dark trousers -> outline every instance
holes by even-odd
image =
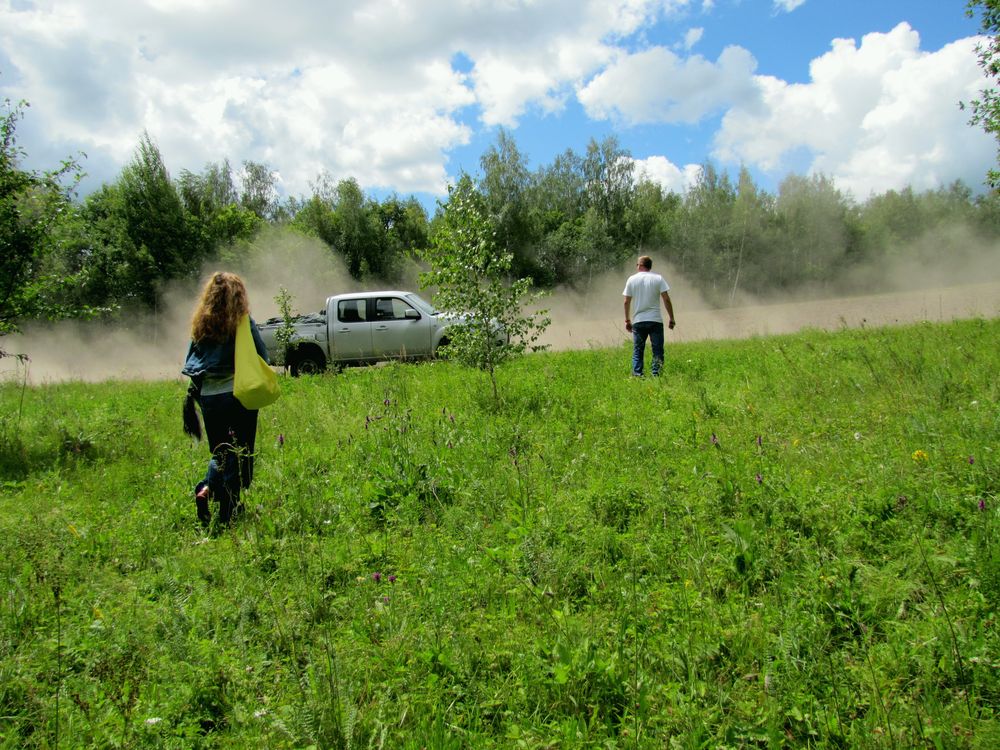
[[[205,476],[195,489],[196,493],[206,485],[209,489],[209,498],[219,501],[219,523],[226,524],[242,510],[240,499],[241,489],[249,487],[253,477],[254,451],[258,414],[257,410],[248,410],[230,393],[203,395],[199,399],[210,449],[212,453]]]
[[[639,322],[632,324],[633,348],[632,373],[637,376],[642,376],[644,367],[644,360],[646,340],[650,340],[652,351],[652,372],[654,376],[658,376],[662,367],[664,358],[664,327],[662,322]]]

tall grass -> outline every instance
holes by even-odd
[[[260,414],[257,470],[244,519],[206,536],[195,520],[192,492],[208,454],[180,431],[181,382],[0,386],[0,570],[6,585],[0,613],[0,747],[747,747],[996,747],[1000,742],[998,492],[1000,321],[976,321],[673,346],[661,379],[632,380],[625,349],[532,355],[499,371],[504,402],[498,409],[483,376],[450,363],[387,366],[283,381],[284,398]]]

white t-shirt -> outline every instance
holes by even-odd
[[[627,280],[623,295],[631,298],[631,319],[633,323],[644,322],[663,322],[660,310],[662,292],[669,292],[669,286],[662,276],[651,271],[641,271],[634,274]]]

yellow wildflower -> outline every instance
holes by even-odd
[[[927,452],[921,449],[918,449],[913,452],[911,457],[914,462],[919,463],[926,463],[930,460]]]

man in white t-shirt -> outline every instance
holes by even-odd
[[[639,377],[643,376],[645,345],[647,337],[651,340],[652,354],[652,374],[658,376],[662,367],[664,355],[664,328],[660,308],[661,299],[669,317],[669,329],[675,328],[675,319],[669,292],[669,286],[662,276],[651,271],[652,259],[645,255],[638,258],[637,267],[638,271],[628,278],[623,294],[626,330],[633,334],[633,351],[632,374]]]

